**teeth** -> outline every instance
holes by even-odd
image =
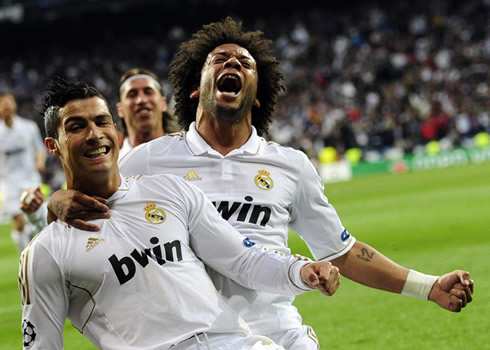
[[[226,78],[230,78],[233,79],[238,80],[238,79],[235,75],[227,74],[223,76],[222,79]]]
[[[101,147],[95,150],[87,152],[87,156],[91,156],[90,157],[99,155],[105,153],[106,153],[106,147],[104,146],[105,147]]]

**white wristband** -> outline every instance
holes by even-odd
[[[440,276],[427,275],[413,270],[409,270],[407,278],[401,294],[425,300],[427,300],[429,296],[431,290],[434,284]]]

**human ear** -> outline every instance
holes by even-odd
[[[191,98],[189,99],[194,99],[199,98],[200,94],[200,89],[197,85],[197,87],[193,88],[189,96]]]
[[[124,118],[122,111],[122,107],[120,102],[119,101],[116,105],[116,108],[118,116],[122,118],[123,120]]]
[[[50,154],[51,154],[54,156],[59,157],[60,155],[59,147],[56,139],[55,139],[51,137],[47,137],[46,139],[45,137],[45,145],[47,148]]]

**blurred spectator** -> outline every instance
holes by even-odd
[[[282,144],[300,148],[313,158],[326,146],[333,145],[341,155],[350,147],[360,147],[363,151],[376,152],[382,156],[394,148],[404,152],[412,152],[430,140],[443,140],[448,145],[471,145],[470,140],[478,131],[489,131],[489,86],[490,32],[488,28],[490,0],[411,1],[395,0],[388,2],[367,0],[360,4],[314,2],[308,7],[293,1],[284,1],[279,9],[260,12],[267,4],[245,12],[242,19],[248,27],[263,30],[275,43],[275,52],[282,64],[288,91],[281,97],[275,119],[268,136]],[[114,107],[118,77],[130,67],[139,66],[149,67],[158,77],[166,77],[169,63],[178,44],[194,31],[193,23],[206,22],[214,9],[212,0],[197,0],[192,2],[199,11],[198,17],[180,24],[170,21],[172,13],[168,13],[167,21],[153,21],[151,30],[135,30],[146,26],[133,26],[126,30],[122,24],[126,18],[136,21],[134,13],[103,17],[108,24],[104,32],[83,32],[91,44],[80,47],[51,42],[36,47],[25,45],[2,55],[0,70],[0,86],[12,89],[19,98],[22,115],[35,116],[46,80],[57,74],[93,83],[104,95],[114,97],[109,101]],[[162,86],[168,98],[172,98],[170,86]],[[164,11],[148,8],[145,14]],[[70,40],[79,43],[84,40]]]

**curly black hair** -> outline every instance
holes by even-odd
[[[195,121],[198,101],[190,98],[191,91],[200,84],[201,71],[209,53],[220,45],[230,43],[236,44],[246,49],[256,61],[258,76],[258,82],[257,97],[261,104],[260,108],[252,107],[252,123],[260,136],[267,133],[279,92],[286,90],[282,83],[283,75],[279,67],[279,61],[273,56],[271,51],[272,41],[263,37],[263,32],[259,31],[243,32],[242,22],[235,22],[230,16],[223,20],[205,25],[193,35],[192,40],[182,43],[170,66],[169,79],[174,88],[175,112],[183,129],[187,130],[190,124]]]
[[[58,139],[58,128],[60,121],[58,111],[70,101],[81,99],[87,99],[93,97],[98,97],[104,100],[111,115],[113,118],[113,115],[108,103],[104,96],[94,87],[82,82],[75,81],[71,82],[61,77],[57,76],[50,81],[43,97],[42,111],[41,114],[44,118],[44,123],[47,136]]]

